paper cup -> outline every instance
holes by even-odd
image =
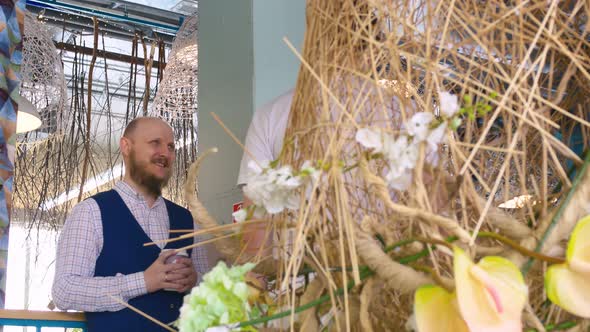
[[[180,257],[188,257],[188,254],[186,250],[181,250],[181,251],[171,256],[166,259],[165,264],[169,264],[176,263]],[[163,253],[167,251],[173,250],[177,250],[175,249],[163,249],[162,252]]]
[[[187,254],[186,250],[181,250],[181,251],[171,256],[166,259],[165,264],[172,264],[177,263],[178,259],[181,257],[188,257],[188,252]],[[170,250],[176,250],[174,249],[163,249],[162,252],[163,253]],[[176,291],[178,290],[172,289],[163,289],[166,291]]]

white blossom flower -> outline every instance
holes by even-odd
[[[311,161],[305,161],[301,167],[298,175],[294,175],[292,168],[288,165],[275,169],[267,166],[261,167],[253,163],[249,163],[250,175],[244,188],[244,193],[257,207],[254,212],[254,216],[258,218],[266,212],[272,214],[281,212],[285,209],[295,209],[299,208],[300,196],[298,189],[304,185],[312,184],[320,180],[321,171],[313,167]],[[245,218],[243,214],[235,212],[236,220]]]
[[[285,208],[290,209],[296,209],[299,205],[299,196],[296,190],[302,183],[300,176],[294,176],[290,166],[284,166],[278,169],[254,167],[251,162],[249,166],[252,171],[244,189],[245,195],[252,200],[255,205],[263,207],[267,212],[272,214],[282,212]]]
[[[418,146],[409,140],[406,135],[400,135],[396,140],[391,137],[386,137],[383,152],[390,165],[394,165],[398,168],[414,168],[417,160],[418,154]]]
[[[447,124],[446,122],[442,122],[442,123],[432,130],[430,132],[426,140],[430,151],[435,150],[437,150],[439,145],[446,142],[446,134]]]
[[[410,120],[407,124],[407,128],[406,129],[409,135],[413,137],[417,142],[421,142],[426,140],[429,132],[429,128],[430,124],[434,118],[434,114],[427,112],[419,112],[414,114]]]
[[[272,169],[268,169],[268,173],[270,178],[281,188],[290,189],[294,189],[298,187],[302,184],[301,178],[298,176],[294,176],[291,166],[285,165],[276,170]]]
[[[395,139],[394,137],[385,133],[381,130],[368,128],[359,129],[356,134],[356,140],[362,145],[367,148],[372,148],[376,152],[382,152],[388,164],[388,171],[385,178],[390,187],[399,190],[406,190],[410,186],[412,179],[412,172],[417,163],[420,149],[420,142],[426,142],[426,162],[434,165],[438,165],[438,149],[440,144],[445,142],[446,138],[446,132],[448,125],[446,121],[442,122],[436,127],[431,129],[434,119],[433,113],[419,112],[414,115],[406,125],[407,134],[402,134]]]
[[[249,175],[254,174],[258,174],[262,173],[264,169],[269,167],[270,163],[271,162],[267,160],[259,163],[251,159],[248,163],[248,169]]]
[[[442,122],[442,123],[430,132],[427,139],[426,161],[432,165],[437,166],[439,158],[438,152],[438,148],[440,144],[446,142],[446,130],[448,126],[446,122]]]
[[[383,136],[381,131],[369,128],[362,128],[357,131],[355,138],[357,142],[358,142],[365,147],[375,149],[376,152],[383,152]]]
[[[415,168],[418,157],[419,147],[415,140],[411,140],[407,135],[401,135],[396,139],[392,136],[382,132],[383,131],[367,128],[357,130],[356,138],[359,143],[368,148],[374,148],[376,152],[382,152],[386,160],[389,168],[385,178],[389,186],[398,190],[404,190],[408,188],[411,182],[412,176],[412,170]],[[424,124],[424,128],[428,129],[428,124]]]
[[[458,112],[460,108],[458,102],[458,97],[448,92],[439,92],[440,104],[440,110],[441,114],[448,118],[452,117]]]
[[[294,210],[299,207],[299,195],[296,191],[290,190],[278,190],[272,194],[268,200],[263,203],[265,208],[270,214],[274,214],[279,213],[286,209]]]
[[[402,135],[396,140],[394,145],[392,145],[392,149],[395,149],[395,153],[389,153],[389,172],[386,176],[386,180],[390,187],[399,190],[406,190],[411,183],[412,177],[412,171],[415,167],[417,163],[419,151],[419,145],[414,142],[410,142],[406,136]]]
[[[243,189],[246,196],[248,197],[257,205],[261,204],[264,201],[271,195],[272,185],[269,178],[266,174],[261,173],[259,174],[250,174],[250,175],[244,188]]]
[[[395,142],[395,143],[389,146],[389,153],[388,153],[390,164],[393,163],[397,164],[400,167],[408,169],[413,169],[416,165],[418,158],[419,149],[419,145],[414,141],[410,142],[407,136],[401,135]]]
[[[386,174],[385,179],[390,187],[394,189],[402,191],[408,189],[412,181],[412,169],[403,169],[401,172],[400,169],[390,168],[390,171]]]

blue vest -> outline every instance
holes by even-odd
[[[118,193],[114,189],[96,195],[92,197],[98,204],[101,213],[104,241],[102,250],[96,262],[95,277],[115,276],[118,272],[124,275],[145,271],[157,258],[161,252],[158,246],[144,246],[143,244],[152,241],[138,223]],[[129,309],[125,309],[114,312],[86,312],[88,332],[138,332],[167,331],[161,327]],[[129,304],[149,315],[166,324],[178,319],[180,308],[182,304],[184,294],[173,291],[160,290],[155,292],[143,295],[129,300]],[[189,211],[165,199],[170,223],[170,230],[187,229],[193,229],[193,220]],[[169,243],[164,248],[178,248],[193,244],[192,238]],[[170,238],[179,237],[180,233],[170,233]]]

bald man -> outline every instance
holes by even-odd
[[[160,327],[115,301],[113,297],[121,299],[166,324],[177,319],[184,294],[195,286],[198,276],[202,276],[208,269],[206,254],[201,247],[193,249],[187,258],[178,258],[175,263],[166,264],[166,259],[173,255],[174,251],[161,251],[191,245],[194,240],[188,239],[158,246],[143,246],[148,242],[165,240],[180,235],[170,230],[192,229],[194,224],[189,211],[163,198],[161,192],[171,175],[175,157],[174,135],[170,126],[159,118],[143,117],[130,121],[120,141],[120,148],[125,166],[125,177],[111,190],[102,192],[76,205],[67,220],[61,233],[56,256],[56,273],[52,291],[54,304],[60,309],[86,311],[89,332],[144,331],[166,331]]]

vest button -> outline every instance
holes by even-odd
[[[173,309],[174,309],[174,304],[170,304],[170,308]]]

